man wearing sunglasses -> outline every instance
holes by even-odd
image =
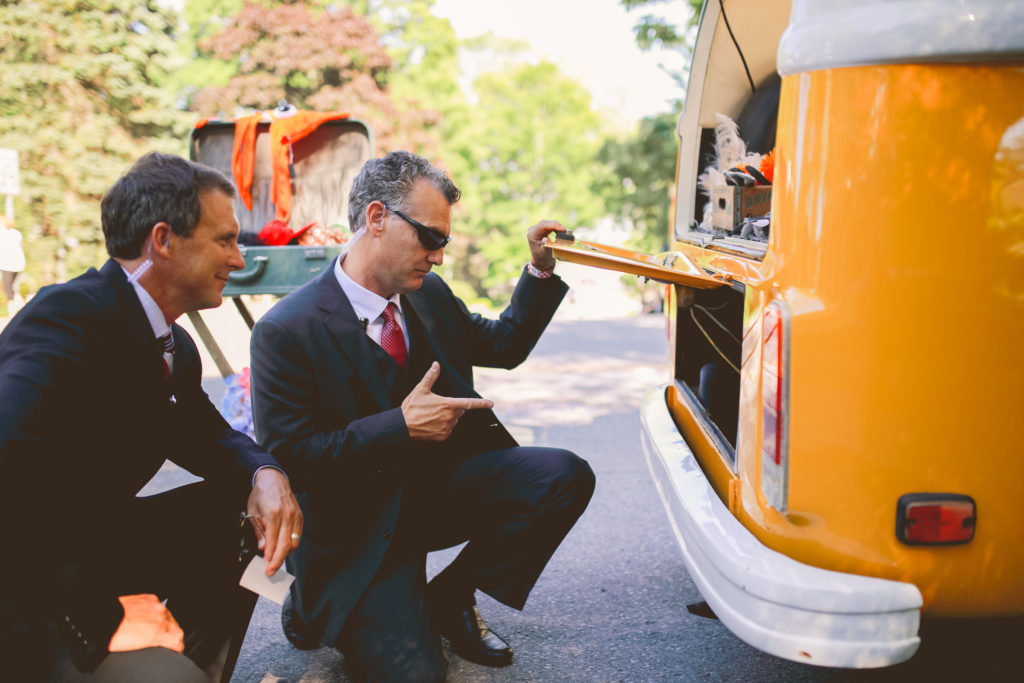
[[[482,621],[474,603],[476,589],[520,610],[546,563],[587,505],[594,488],[594,475],[585,461],[563,449],[518,446],[473,387],[472,365],[512,368],[526,359],[568,289],[552,271],[555,262],[543,244],[550,232],[563,229],[556,221],[541,221],[527,231],[531,257],[508,306],[497,321],[471,313],[431,268],[441,265],[452,228],[452,209],[461,193],[443,172],[414,154],[396,151],[364,165],[350,193],[349,216],[355,234],[334,268],[281,301],[255,326],[252,339],[253,403],[258,439],[287,467],[305,515],[304,535],[288,566],[297,578],[281,616],[285,633],[296,647],[335,646],[344,653],[347,667],[357,680],[443,681],[447,666],[439,636],[443,633],[459,656],[493,667],[511,663],[512,648]],[[456,559],[428,584],[425,575],[425,553],[469,541]]]

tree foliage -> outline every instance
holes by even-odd
[[[655,252],[666,250],[671,207],[674,191],[674,177],[679,141],[675,131],[678,113],[674,111],[644,118],[640,123],[635,133],[623,139],[612,139],[606,142],[600,152],[600,160],[608,165],[609,174],[598,181],[603,183],[599,190],[607,198],[607,208],[611,214],[630,221],[636,230],[635,246],[646,251]]]
[[[22,192],[16,205],[17,224],[27,235],[28,281],[34,286],[69,277],[103,261],[104,255],[98,203],[104,192],[138,155],[151,149],[182,152],[186,118],[175,106],[173,93],[163,87],[169,75],[183,63],[174,42],[177,13],[158,2],[131,0],[25,0],[0,2],[0,120],[0,146],[19,150]]]
[[[673,111],[644,118],[630,135],[607,141],[599,156],[607,166],[612,182],[604,181],[599,190],[606,198],[611,213],[632,223],[634,230],[634,246],[647,251],[660,251],[666,248],[670,229],[671,207],[674,195],[674,180],[679,141],[676,132],[676,122],[682,107],[682,96],[676,100]],[[654,14],[643,15],[634,27],[638,45],[644,49],[664,48],[677,50],[688,56],[692,49],[695,28],[704,0],[688,0],[691,9],[690,18],[686,26],[677,26]],[[640,8],[652,9],[664,0],[619,0],[628,11]],[[687,73],[670,73],[680,88],[680,96],[686,93]]]
[[[665,18],[652,14],[644,14],[634,27],[637,43],[640,47],[648,49],[655,47],[666,47],[673,49],[683,46],[686,42],[686,29],[695,27],[699,19],[704,0],[687,0],[691,10],[690,19],[685,27],[676,26],[668,22]],[[633,10],[639,8],[649,8],[665,2],[667,0],[620,0],[622,5],[628,10]]]
[[[444,119],[457,112],[464,116],[467,104],[458,82],[460,68],[458,56],[458,42],[449,20],[432,15],[433,0],[376,0],[368,3],[365,12],[378,31],[392,61],[392,66],[385,75],[393,97],[404,106],[433,112]]]
[[[188,129],[199,115],[232,115],[275,107],[282,98],[300,108],[349,110],[374,128],[378,154],[398,148],[420,152],[448,170],[465,195],[455,212],[455,242],[449,247],[444,270],[470,295],[505,298],[528,257],[525,228],[542,218],[556,218],[571,227],[590,226],[616,211],[646,231],[663,234],[675,143],[669,116],[646,120],[635,137],[609,141],[603,120],[592,108],[589,92],[550,63],[523,64],[521,50],[490,37],[458,43],[449,21],[433,15],[433,0],[186,0],[181,18],[165,0],[27,0],[16,3],[0,0],[0,59],[6,74],[0,89],[0,145],[21,151],[24,210],[19,206],[19,227],[39,226],[27,241],[38,272],[34,285],[71,276],[103,259],[97,200],[134,158],[150,148],[183,153]],[[468,98],[460,86],[460,49],[471,51],[474,79]],[[63,267],[52,266],[55,253],[63,258]]]
[[[477,100],[469,135],[459,150],[465,175],[455,180],[467,191],[457,213],[457,227],[467,243],[464,257],[454,275],[498,299],[509,292],[528,256],[525,229],[541,218],[559,219],[568,227],[588,226],[606,213],[601,199],[594,191],[594,178],[605,171],[596,157],[603,141],[601,120],[591,106],[590,95],[580,83],[562,74],[554,64],[544,62],[534,65],[527,64],[479,76],[473,87]]]
[[[325,8],[299,1],[287,3],[246,3],[239,14],[219,31],[198,41],[199,55],[237,65],[237,73],[229,78],[226,84],[205,86],[195,97],[193,105],[200,114],[232,117],[241,109],[271,109],[283,100],[297,107],[322,111],[343,110],[370,124],[382,149],[390,149],[397,144],[414,151],[421,151],[431,143],[431,137],[422,133],[437,121],[431,111],[398,108],[386,84],[392,61],[376,30],[366,17],[358,15],[349,7],[330,5]]]
[[[620,0],[621,5],[630,11],[642,8],[650,11],[640,17],[634,27],[635,38],[638,46],[646,50],[657,49],[673,50],[681,53],[688,58],[692,52],[695,36],[695,30],[701,14],[704,0],[687,0],[690,10],[689,19],[684,26],[675,25],[664,17],[653,13],[653,8],[666,2],[666,0]],[[688,70],[668,73],[684,93],[687,85]]]

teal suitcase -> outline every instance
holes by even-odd
[[[354,178],[372,154],[372,133],[365,123],[352,119],[325,122],[307,136],[295,142],[292,147],[293,195],[290,228],[297,230],[310,223],[317,222],[326,227],[340,227],[348,234],[348,197]],[[225,297],[262,294],[284,295],[323,272],[341,251],[342,245],[321,246],[242,246],[246,267],[231,274],[223,293]],[[241,230],[240,243],[250,242],[275,215],[275,206],[270,202],[271,168],[269,122],[262,122],[257,127],[251,210],[240,200],[236,200],[236,214]],[[218,169],[231,178],[235,124],[230,121],[211,120],[190,134],[189,153],[191,159]]]

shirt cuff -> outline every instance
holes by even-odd
[[[287,474],[279,467],[272,465],[265,465],[256,469],[253,475],[252,479],[251,486],[255,486],[255,479],[257,475],[261,470],[269,468],[274,469],[278,471],[288,479]]]
[[[543,279],[550,278],[553,273],[553,268],[549,270],[541,270],[534,266],[532,262],[527,264],[526,268],[528,273],[532,276],[539,279]]]

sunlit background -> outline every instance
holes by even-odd
[[[677,139],[673,130],[683,96],[697,0],[521,0],[515,3],[462,0],[300,0],[292,2],[225,0],[169,0],[151,4],[128,0],[29,0],[0,4],[0,147],[18,151],[21,193],[13,199],[14,226],[23,234],[28,263],[16,286],[26,299],[45,284],[66,280],[105,260],[98,208],[103,192],[142,152],[157,150],[185,155],[189,132],[201,117],[231,118],[275,107],[282,99],[304,110],[346,110],[373,126],[376,156],[398,148],[418,152],[447,169],[464,192],[442,274],[466,301],[484,308],[503,305],[528,255],[523,232],[536,220],[554,217],[588,237],[656,252],[666,245]],[[636,309],[642,288],[617,276],[576,275],[572,301],[564,314],[586,318],[588,298],[605,314]],[[0,301],[0,319],[7,314],[6,302]],[[601,293],[602,282],[616,291]]]

